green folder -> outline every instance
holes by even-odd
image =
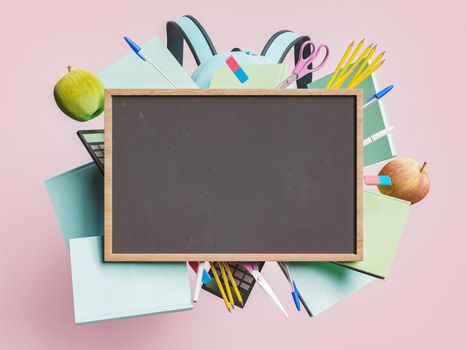
[[[337,263],[343,266],[372,275],[379,278],[387,278],[405,223],[407,219],[410,207],[410,202],[377,193],[364,191],[364,228],[363,261],[344,263]]]
[[[238,89],[243,88],[247,89],[250,88],[275,88],[284,80],[287,75],[287,64],[263,64],[261,65],[248,65],[242,66],[249,78],[247,81],[242,84],[231,70],[227,67],[217,69],[210,84],[210,88],[234,88]]]
[[[47,190],[54,210],[60,226],[67,243],[73,238],[102,235],[104,231],[104,206],[103,177],[101,172],[93,162],[84,165],[51,178],[45,181],[45,186]]]
[[[370,283],[376,279],[371,276],[357,272],[329,262],[297,262],[295,263],[289,263],[289,267],[292,278],[295,282],[300,295],[300,299],[303,305],[310,316],[315,316],[321,313]]]
[[[186,263],[103,263],[103,257],[102,236],[70,239],[70,249],[75,317],[75,323],[92,322],[117,318],[173,311],[192,309],[191,293]]]
[[[128,53],[117,61],[101,71],[98,75],[106,88],[174,88],[172,84],[150,64],[141,60],[128,46]],[[196,84],[161,41],[158,37],[153,37],[141,45],[142,50],[152,61],[156,63],[161,70],[172,80],[181,87],[186,88],[199,88]],[[127,45],[122,38],[122,45]]]
[[[364,147],[364,167],[396,156],[396,154],[391,135],[390,134]],[[380,100],[367,107],[364,111],[363,135],[365,139],[373,134],[390,126],[387,122],[383,106],[382,100]],[[367,101],[372,95],[381,90],[378,86],[374,74],[372,74],[357,87],[363,89],[364,95],[363,102]],[[312,82],[307,86],[310,88],[325,88],[332,74],[331,74]]]

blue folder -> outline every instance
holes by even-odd
[[[103,263],[103,257],[102,236],[70,239],[70,249],[75,317],[75,323],[82,323],[163,312],[187,310],[192,308],[190,287],[187,268],[185,263]]]
[[[103,235],[104,229],[104,210],[103,177],[100,171],[94,163],[89,163],[51,178],[45,181],[45,185],[55,213],[64,236],[68,244],[69,240],[73,238]]]
[[[153,313],[188,309],[192,308],[190,287],[186,263],[103,263],[102,239],[104,214],[103,176],[94,163],[89,163],[56,176],[44,182],[64,236],[70,247],[74,302],[76,323],[88,322]]]

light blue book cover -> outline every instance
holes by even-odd
[[[185,263],[103,263],[103,256],[102,237],[86,237],[70,239],[70,249],[75,317],[76,324],[126,317],[173,311],[187,310],[192,308],[191,295],[187,268]]]
[[[375,280],[375,278],[329,262],[298,262],[294,263],[289,263],[290,272],[300,294],[302,300],[313,315],[316,316],[328,309],[370,283]]]
[[[45,185],[59,224],[67,242],[72,238],[102,235],[104,231],[104,208],[103,175],[94,163],[89,163],[53,177],[45,181]]]
[[[368,107],[364,110],[363,137],[365,138],[369,137],[379,131],[391,126],[388,122],[384,110],[383,100],[379,100]],[[364,165],[367,166],[396,156],[396,153],[392,139],[391,134],[386,136],[364,147]],[[363,89],[364,94],[363,101],[366,102],[372,95],[381,90],[377,83],[375,75],[372,74],[357,87]],[[307,87],[311,88],[325,88],[332,74],[328,75],[310,83]],[[349,82],[351,77],[349,77]]]
[[[175,88],[166,78],[147,62],[142,61],[128,46],[128,54],[127,54],[100,72],[98,75],[106,88]],[[173,81],[182,88],[199,88],[166,47],[157,37],[153,37],[141,45],[142,50],[146,55],[150,59]],[[122,37],[122,45],[127,45],[124,41]]]

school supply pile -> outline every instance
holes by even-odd
[[[193,302],[199,302],[201,289],[219,298],[229,312],[244,308],[254,286],[258,284],[272,303],[285,317],[289,317],[288,312],[260,271],[266,266],[264,262],[195,262],[121,263],[103,262],[104,204],[104,130],[80,130],[78,135],[94,161],[46,180],[45,185],[58,221],[70,251],[75,322],[80,323],[163,312],[189,310],[193,308]],[[389,125],[383,107],[382,99],[394,86],[379,90],[374,73],[384,64],[384,51],[376,55],[377,45],[370,44],[363,49],[364,40],[350,44],[333,72],[312,82],[312,74],[323,69],[330,53],[328,45],[316,45],[305,35],[298,35],[289,31],[280,31],[271,37],[259,55],[237,49],[219,55],[202,25],[191,16],[184,16],[167,24],[167,47],[155,36],[140,46],[128,37],[124,39],[133,50],[97,74],[106,88],[185,88],[262,89],[293,88],[293,82],[300,88],[321,89],[362,88],[365,103],[363,107],[363,159],[364,167],[396,156],[391,136],[394,127]],[[310,316],[315,316],[377,279],[387,278],[410,207],[411,202],[364,190],[363,197],[364,261],[346,262],[278,262],[290,289],[291,297],[289,301],[298,311],[303,310]],[[365,184],[390,190],[397,180],[397,174],[364,175]],[[184,40],[188,44],[198,66],[191,76],[182,68]],[[295,48],[295,66],[290,73],[283,62],[291,47]],[[190,287],[188,265],[196,275],[193,293]]]

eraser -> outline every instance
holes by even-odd
[[[390,176],[382,175],[384,176],[370,175],[365,175],[364,177],[364,181],[366,185],[372,185],[387,186],[391,186],[392,183],[391,180]]]
[[[380,187],[381,186],[391,186],[392,184],[390,176],[379,176]]]
[[[249,79],[247,75],[244,70],[241,67],[234,72],[234,73],[237,77],[241,83],[243,83]]]
[[[239,64],[233,56],[229,56],[226,60],[226,63],[233,72],[234,72],[241,68]]]

